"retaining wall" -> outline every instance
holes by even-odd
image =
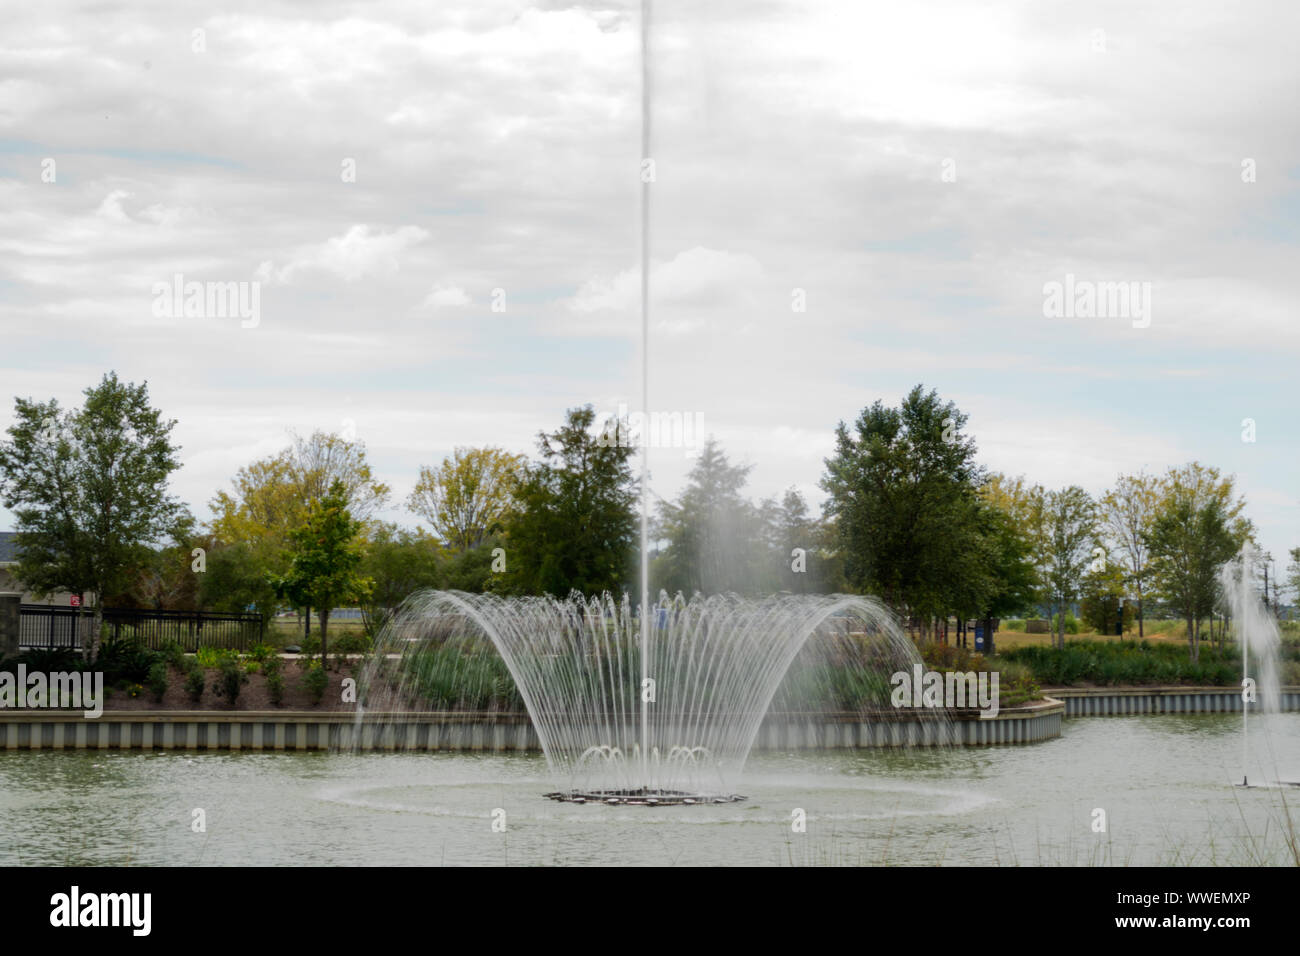
[[[1244,706],[1240,689],[1226,688],[1153,687],[1149,688],[1067,688],[1045,689],[1044,693],[1064,703],[1066,717],[1101,716],[1121,716],[1139,714],[1164,714],[1241,713]],[[1285,687],[1281,689],[1279,709],[1285,711],[1300,711],[1300,687]],[[1259,713],[1259,704],[1251,704],[1251,713]]]
[[[360,726],[350,715],[335,713],[243,712],[107,712],[98,719],[85,719],[70,711],[0,711],[0,749],[330,750],[475,751],[501,752],[541,750],[538,738],[527,715],[457,714],[370,714]],[[754,748],[778,750],[973,744],[1027,743],[1059,736],[1065,705],[1054,700],[1000,712],[996,718],[981,719],[976,711],[957,712],[950,722],[935,720],[931,714],[887,714],[865,720],[856,715],[770,715],[761,726]]]

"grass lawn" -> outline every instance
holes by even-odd
[[[1047,633],[1035,634],[1001,629],[995,632],[994,641],[995,648],[1000,651],[1025,646],[1051,646],[1052,635]],[[1088,640],[1103,641],[1138,640],[1138,635],[1136,629],[1120,638],[1114,635],[1102,635],[1091,632],[1075,634],[1066,634],[1066,641]],[[1184,636],[1167,633],[1153,633],[1148,629],[1143,638],[1153,644],[1164,643],[1186,646],[1188,642]],[[1203,631],[1203,638],[1208,635]]]
[[[304,637],[302,621],[292,618],[277,619],[270,621],[266,634],[267,644],[276,647],[283,647],[290,644],[301,644]],[[328,626],[327,637],[332,638],[347,634],[364,634],[364,628],[360,619],[330,619]],[[313,617],[311,632],[312,637],[319,637],[319,620]]]

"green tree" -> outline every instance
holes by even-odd
[[[826,461],[827,471],[821,485],[829,494],[824,513],[835,527],[848,583],[854,588],[879,594],[891,607],[924,621],[962,605],[979,605],[991,584],[983,560],[978,489],[985,476],[975,460],[976,444],[961,431],[968,418],[952,404],[917,385],[897,408],[886,408],[879,400],[860,414],[852,432],[843,421],[837,428],[835,454]]]
[[[212,548],[210,538],[194,534],[187,521],[186,526],[173,532],[176,540],[163,546],[147,549],[142,564],[134,573],[125,589],[117,595],[105,595],[104,606],[139,607],[161,610],[198,610],[201,606],[202,563],[197,564],[193,554],[195,548],[202,548],[204,554]]]
[[[1219,594],[1218,575],[1220,567],[1234,556],[1253,531],[1251,524],[1239,514],[1245,504],[1233,495],[1231,478],[1226,484],[1215,474],[1211,481],[1185,480],[1188,475],[1196,476],[1197,472],[1170,470],[1168,496],[1152,524],[1147,540],[1152,559],[1153,582],[1163,601],[1187,622],[1190,656],[1193,661],[1199,661],[1200,622],[1213,613]]]
[[[1033,538],[1018,524],[1014,515],[985,499],[981,514],[981,535],[984,545],[984,558],[990,579],[985,594],[981,617],[1000,618],[1020,613],[1033,604],[1039,588],[1037,572],[1033,559]]]
[[[433,531],[452,552],[459,553],[478,546],[490,535],[498,533],[505,525],[514,507],[515,489],[526,462],[525,456],[508,453],[498,448],[458,448],[435,469],[422,465],[416,485],[407,502],[408,509],[428,521]]]
[[[507,576],[501,569],[501,564],[505,562],[507,544],[504,535],[493,535],[486,538],[479,545],[445,557],[442,564],[442,587],[474,593],[509,591]]]
[[[1039,499],[1036,544],[1041,586],[1050,609],[1056,613],[1058,628],[1053,640],[1054,646],[1063,648],[1065,643],[1065,618],[1071,604],[1080,596],[1085,572],[1097,556],[1094,552],[1097,528],[1095,503],[1080,486],[1071,486],[1061,490],[1048,492]]]
[[[122,383],[112,371],[96,386],[86,389],[82,408],[63,411],[56,401],[15,400],[15,423],[8,428],[9,441],[0,443],[0,496],[15,515],[20,553],[18,577],[37,593],[60,590],[96,594],[90,656],[97,657],[102,629],[103,597],[123,592],[149,560],[149,549],[184,526],[188,515],[179,500],[167,493],[167,481],[180,464],[171,433],[176,421],[163,419],[159,410],[150,407],[147,384]]]
[[[362,539],[363,523],[353,518],[347,508],[347,488],[341,480],[335,479],[325,496],[315,501],[309,509],[304,525],[290,533],[289,573],[272,579],[277,593],[299,606],[316,607],[319,615],[322,665],[326,661],[328,620],[331,610],[340,604],[358,602],[366,598],[374,583],[358,573],[363,559]]]
[[[586,594],[622,591],[634,566],[639,523],[636,507],[636,485],[629,462],[635,450],[628,442],[601,442],[592,430],[596,414],[590,405],[567,411],[565,425],[552,434],[539,433],[538,445],[540,461],[526,469],[517,494],[519,508],[506,527],[508,540],[506,573],[511,591],[566,596],[572,588]]]
[[[264,630],[270,623],[277,609],[278,599],[273,580],[285,565],[284,560],[274,545],[265,539],[214,547],[205,554],[206,570],[200,576],[199,600],[203,607],[223,612],[238,613],[253,608],[261,615]]]
[[[1132,607],[1124,602],[1127,592],[1125,569],[1120,565],[1109,562],[1091,568],[1084,576],[1080,606],[1080,619],[1092,630],[1100,634],[1114,634],[1123,617],[1123,625],[1128,626],[1133,617]]]
[[[373,582],[373,586],[362,602],[363,619],[367,632],[373,636],[384,625],[394,609],[415,592],[440,586],[443,579],[438,542],[427,534],[400,529],[395,524],[383,523],[374,528],[361,567],[361,573]]]
[[[1099,500],[1099,520],[1108,556],[1121,568],[1124,581],[1137,601],[1137,621],[1139,637],[1144,637],[1145,598],[1149,589],[1150,559],[1147,543],[1153,522],[1162,505],[1162,500],[1167,491],[1167,483],[1156,477],[1145,473],[1119,476],[1114,487]]]
[[[365,522],[389,500],[390,488],[376,480],[367,459],[364,443],[317,430],[306,438],[292,434],[292,443],[274,455],[241,468],[234,478],[232,492],[220,491],[210,504],[213,516],[208,526],[221,544],[245,543],[255,545],[254,552],[269,562],[269,572],[282,577],[287,571],[287,556],[292,532],[302,527],[313,504],[321,499],[336,480],[341,483],[350,515]],[[310,607],[304,607],[304,632],[310,633]]]
[[[761,573],[756,580],[763,591],[790,591],[796,593],[829,593],[844,589],[841,580],[841,563],[834,551],[834,535],[832,529],[812,514],[804,497],[797,489],[791,487],[785,491],[779,503],[771,500],[764,501],[760,509],[766,529],[768,559],[762,563]],[[796,549],[803,553],[796,556]]]
[[[657,535],[670,541],[655,568],[661,576],[660,585],[671,593],[680,591],[688,595],[697,590],[703,594],[744,593],[754,590],[758,568],[764,552],[760,538],[762,531],[757,510],[741,493],[752,466],[732,465],[718,444],[711,436],[705,443],[676,502],[661,502]]]

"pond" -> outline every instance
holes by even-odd
[[[1059,740],[1026,746],[898,751],[876,750],[753,754],[739,790],[749,799],[729,805],[660,808],[557,804],[540,796],[555,786],[540,755],[52,751],[0,752],[0,865],[463,865],[474,864],[787,865],[933,864],[1044,865],[1295,865],[1300,787],[1239,787],[1244,760],[1250,760],[1252,781],[1300,778],[1300,714],[1281,714],[1253,724],[1245,753],[1239,717],[1213,715],[1069,719]],[[1105,814],[1105,833],[1093,832],[1098,809]]]

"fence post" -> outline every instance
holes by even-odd
[[[17,655],[19,648],[21,621],[21,604],[22,594],[18,592],[0,592],[0,658],[8,659]]]

